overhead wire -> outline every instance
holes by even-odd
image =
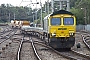
[[[81,0],[75,8],[76,8],[85,3],[86,2],[81,2],[84,0]]]
[[[24,0],[22,0],[19,5],[20,6],[23,1]]]
[[[34,7],[34,5],[32,1],[33,0],[30,0],[33,5]]]
[[[19,7],[22,3],[23,2],[33,2],[30,0],[31,1],[26,1],[22,0],[19,5]]]

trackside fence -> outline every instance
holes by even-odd
[[[86,31],[90,32],[90,25],[77,25],[76,27],[76,31]]]

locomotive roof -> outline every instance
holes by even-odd
[[[58,10],[60,11],[53,12],[50,16],[56,15],[59,14],[64,14],[75,15],[71,13],[71,12],[63,10]]]

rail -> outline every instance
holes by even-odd
[[[90,59],[90,57],[86,55],[75,52],[73,52],[72,50],[68,52],[60,52],[52,48],[52,47],[50,47],[49,45],[47,45],[41,42],[38,43],[38,42],[34,42],[34,44],[38,44],[48,48],[49,49],[53,51],[59,55],[64,57],[68,59],[71,59],[71,60],[78,60],[78,58],[76,58],[76,57],[72,56],[72,54],[74,55],[81,58],[81,57],[85,57],[81,59],[84,59],[84,58]],[[68,55],[68,54],[71,54],[71,55]],[[67,53],[69,53],[67,54]]]
[[[0,44],[2,43],[11,37],[16,33],[16,30],[13,35],[12,34],[11,35],[9,34],[14,31],[9,32],[6,36],[2,37],[5,38],[6,37],[6,39],[0,42]],[[8,35],[10,35],[9,37]],[[6,36],[8,36],[7,38]]]
[[[30,39],[31,43],[35,54],[38,60],[42,60],[39,56],[37,52],[33,41],[31,37]]]
[[[87,44],[86,39],[87,41],[86,37],[84,37],[81,33],[82,39],[84,43],[87,47],[89,49],[90,49],[90,45]],[[89,37],[90,37],[90,36],[86,36]]]
[[[17,55],[17,60],[20,60],[20,55],[22,46],[24,39],[24,37],[23,37],[21,42],[20,43]]]
[[[24,35],[20,43],[17,54],[16,59],[16,60],[20,60],[20,56],[23,43],[27,41],[24,41],[24,37],[25,37]],[[35,55],[38,60],[42,60],[41,59],[38,54],[34,45],[34,43],[30,37],[29,40],[30,38],[29,44],[30,42],[33,49]]]

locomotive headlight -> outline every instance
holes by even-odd
[[[54,30],[54,32],[50,35],[54,37],[56,36],[56,30]]]
[[[73,33],[69,33],[71,35],[75,35]]]
[[[74,31],[69,31],[69,35],[72,35],[70,36],[74,35]]]
[[[56,34],[54,33],[52,33],[52,36],[56,36]]]

